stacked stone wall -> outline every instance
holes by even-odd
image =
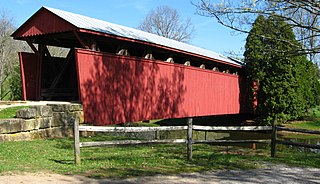
[[[80,123],[83,123],[83,109],[81,104],[52,104],[48,105],[33,106],[21,109],[16,112],[16,118],[6,119],[0,119],[0,142],[10,141],[27,140],[46,138],[54,138],[69,137],[73,135],[73,119],[78,119]]]

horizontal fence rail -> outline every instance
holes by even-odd
[[[141,144],[157,144],[170,143],[175,144],[173,143],[179,144],[184,143],[184,144],[186,143],[186,139],[167,139],[165,140],[124,140],[108,141],[90,142],[82,142],[80,143],[80,147],[91,147],[100,146],[117,145],[124,145]]]
[[[133,132],[146,132],[159,131],[178,130],[187,130],[188,127],[186,126],[170,126],[152,127],[112,127],[94,126],[79,126],[79,131],[84,131],[103,132],[113,132],[117,133],[118,132],[122,133]]]
[[[303,143],[284,140],[278,140],[277,137],[277,131],[285,131],[298,133],[311,134],[315,134],[320,135],[320,131],[311,130],[301,129],[288,128],[274,125],[276,124],[273,121],[272,129],[272,133],[271,150],[271,157],[275,157],[276,153],[276,144],[280,144],[293,146],[309,148],[314,149],[320,149],[320,145]]]
[[[299,129],[290,128],[280,127],[278,126],[275,128],[279,131],[285,131],[294,132],[301,133],[312,134],[316,134],[320,135],[320,131],[311,130]]]
[[[285,145],[290,145],[294,146],[303,147],[314,149],[320,149],[320,145],[315,145],[303,143],[288,141],[281,140],[277,140],[277,143]]]
[[[75,163],[80,166],[80,148],[85,147],[96,147],[114,145],[123,145],[146,144],[161,144],[165,143],[174,144],[187,144],[187,154],[188,160],[192,160],[192,144],[198,144],[221,143],[269,143],[271,140],[192,140],[192,132],[195,131],[253,131],[269,131],[273,130],[271,126],[208,126],[192,125],[192,118],[187,118],[187,126],[171,126],[149,127],[123,127],[89,126],[79,126],[79,122],[77,119],[74,123],[74,143]],[[80,142],[80,136],[79,132],[83,131],[96,132],[126,133],[133,132],[149,132],[168,131],[172,130],[186,130],[186,139],[169,139],[161,140],[157,139],[155,140],[122,140],[106,141],[84,142]]]
[[[270,126],[205,126],[193,125],[192,129],[194,130],[203,131],[271,131],[272,129],[272,127]]]
[[[270,140],[193,140],[192,143],[196,144],[203,143],[270,143]]]
[[[277,131],[285,131],[310,134],[315,134],[320,135],[320,131],[287,128],[278,126],[277,127],[273,121],[272,126],[208,126],[192,125],[192,118],[187,118],[187,126],[171,126],[149,127],[115,127],[93,126],[79,126],[79,120],[74,120],[74,145],[75,163],[80,166],[80,147],[93,147],[113,145],[153,144],[161,144],[165,143],[174,144],[187,144],[187,152],[188,160],[192,160],[192,144],[227,143],[271,143],[271,157],[275,157],[276,151],[276,144],[280,144],[287,145],[303,147],[315,149],[320,149],[320,145],[315,145],[303,143],[281,140],[277,140]],[[186,130],[186,139],[172,139],[158,140],[160,139],[152,140],[123,140],[107,141],[85,142],[80,142],[79,131],[100,132],[127,133],[132,132],[149,132],[168,131],[172,130]],[[192,131],[253,131],[251,132],[260,131],[272,131],[271,136],[271,140],[192,140]]]

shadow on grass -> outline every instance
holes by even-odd
[[[95,178],[124,178],[140,176],[153,176],[158,174],[165,175],[177,174],[195,172],[202,172],[216,170],[247,170],[259,168],[262,164],[270,162],[276,164],[285,164],[302,167],[305,166],[320,167],[320,156],[313,154],[306,154],[297,153],[291,150],[283,151],[279,151],[276,158],[271,158],[269,150],[265,149],[257,150],[253,150],[236,147],[232,147],[204,145],[195,145],[193,151],[193,161],[188,161],[187,159],[185,146],[179,145],[157,145],[155,146],[136,146],[118,147],[86,148],[81,150],[82,162],[80,174]],[[73,164],[73,160],[61,160],[55,159],[51,161],[67,166]]]
[[[54,139],[55,143],[56,141],[55,147],[58,149],[65,149],[69,150],[74,149],[74,142],[72,138],[60,138],[58,139]]]
[[[277,158],[270,158],[270,148],[267,146],[266,148],[255,150],[234,146],[198,145],[193,145],[193,161],[187,161],[186,145],[174,145],[160,144],[158,145],[135,145],[125,146],[127,145],[115,146],[99,147],[81,148],[81,154],[82,164],[76,172],[91,177],[96,177],[101,178],[105,177],[116,178],[123,178],[139,176],[151,176],[159,174],[165,175],[195,172],[200,172],[223,169],[232,170],[245,170],[258,168],[263,162],[271,162],[277,164],[285,164],[297,166],[303,166],[320,167],[320,159],[319,154],[302,153],[296,150],[287,147],[277,146]],[[61,149],[67,149],[69,153],[73,155],[73,139],[56,139],[56,148]],[[74,163],[73,160],[61,159],[51,159],[51,161],[68,167]],[[98,136],[99,137],[84,138],[83,140],[89,141],[112,140],[112,137]]]
[[[66,165],[74,165],[75,164],[74,160],[61,160],[53,159],[49,159],[50,161],[61,164]]]
[[[223,147],[207,145],[193,145],[193,161],[191,162],[187,161],[186,149],[186,145],[175,145],[159,144],[157,145],[126,145],[99,147],[81,148],[81,158],[87,163],[99,162],[104,163],[115,163],[121,167],[134,163],[133,165],[138,166],[146,161],[152,164],[154,167],[159,165],[162,167],[170,165],[173,167],[169,169],[170,172],[174,172],[194,170],[198,171],[201,170],[225,168],[231,169],[241,169],[252,168],[252,166],[244,164],[240,162],[234,162],[239,156],[239,151],[234,154],[228,154],[228,147],[222,146]],[[65,140],[66,139],[57,140],[57,148],[62,149],[72,149],[73,143],[71,139]],[[85,138],[86,142],[92,140],[97,141],[109,139],[113,139],[107,136],[106,136],[101,136],[94,138]],[[54,160],[55,162],[63,164],[70,164],[71,160]],[[151,172],[155,174],[159,172]],[[186,168],[188,167],[194,167],[192,168]]]

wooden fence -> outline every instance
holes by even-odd
[[[309,130],[301,129],[287,128],[275,125],[275,122],[274,121],[272,125],[272,129],[271,148],[271,157],[275,157],[276,153],[276,144],[279,144],[288,145],[302,147],[316,149],[320,149],[320,145],[316,145],[303,143],[289,141],[283,140],[278,140],[277,137],[277,132],[280,131],[284,131],[300,133],[309,134],[315,134],[320,135],[320,131]]]
[[[114,145],[144,144],[155,144],[159,143],[180,144],[187,144],[187,154],[188,160],[192,160],[192,144],[207,143],[254,143],[271,142],[268,140],[192,140],[192,132],[195,131],[271,131],[273,127],[269,126],[204,126],[192,125],[192,118],[187,118],[187,126],[172,126],[150,127],[117,127],[95,126],[79,126],[79,122],[76,120],[74,123],[74,146],[75,164],[80,165],[81,160],[80,157],[80,147],[86,147]],[[79,131],[105,132],[119,133],[136,132],[147,132],[168,131],[170,130],[186,130],[186,139],[182,139],[148,140],[123,140],[91,142],[80,142]]]

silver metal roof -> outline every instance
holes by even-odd
[[[176,49],[200,55],[214,59],[220,60],[228,63],[241,66],[242,62],[229,57],[224,56],[214,52],[200,48],[195,46],[170,39],[150,33],[146,32],[136,29],[111,23],[101,20],[69,12],[64,11],[57,9],[47,7],[43,7],[46,9],[65,20],[70,23],[79,28],[100,32],[132,39],[148,42],[159,45]]]

